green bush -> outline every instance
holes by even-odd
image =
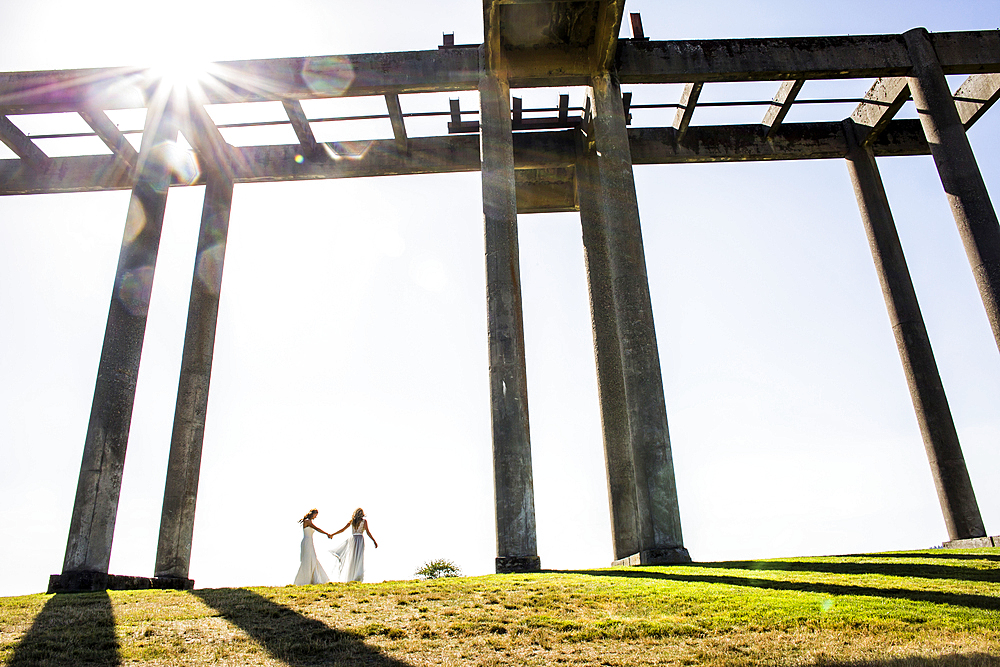
[[[446,559],[436,559],[424,563],[420,568],[416,570],[415,574],[422,579],[433,579],[445,577],[456,577],[461,576],[461,570],[454,562]]]

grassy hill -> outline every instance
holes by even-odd
[[[55,665],[373,665],[384,667],[415,665],[729,665],[1000,666],[1000,548],[969,550],[943,550],[737,562],[699,563],[686,566],[600,569],[418,581],[266,588],[204,589],[192,592],[150,591],[0,598],[0,663],[13,667]]]

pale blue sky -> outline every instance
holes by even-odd
[[[474,173],[236,187],[225,270],[191,572],[200,587],[289,583],[297,567],[300,515],[316,505],[319,526],[340,528],[355,505],[364,505],[381,549],[368,551],[370,579],[406,578],[428,558],[450,557],[472,575],[493,571],[494,544],[480,177]],[[636,179],[686,545],[696,560],[819,554],[930,547],[947,537],[846,168],[836,161],[638,167]],[[0,595],[42,591],[49,575],[60,570],[129,192],[0,198],[0,458]],[[164,9],[130,2],[66,2],[16,3],[0,27],[0,71],[159,63],[165,53],[195,61],[436,48],[447,31],[461,44],[482,40],[480,2],[328,2],[242,3],[199,2],[199,24],[188,11],[159,24]],[[521,216],[519,223],[539,553],[544,568],[605,566],[612,557],[585,273],[577,214]],[[1000,414],[1000,358],[932,161],[919,157],[882,159],[880,165],[988,531],[1000,534]],[[171,189],[142,362],[111,569],[118,574],[151,574],[203,188]],[[654,39],[901,32],[920,25],[933,31],[998,28],[1000,9],[995,2],[756,2],[665,3],[630,0],[626,12],[641,11],[646,35]],[[994,201],[1000,196],[1000,112],[992,110],[971,130],[970,138]],[[777,85],[707,85],[702,99],[770,98]],[[861,96],[869,82],[807,83],[802,97]],[[851,107],[805,107],[788,120],[843,119]],[[675,87],[632,88],[637,99],[672,103]],[[736,117],[696,113],[695,122],[755,122],[759,108]],[[448,103],[446,96],[403,100],[404,111]],[[554,103],[561,90],[525,93],[525,99]],[[637,117],[638,124],[667,124],[666,116]],[[463,108],[475,108],[475,92],[462,95]]]

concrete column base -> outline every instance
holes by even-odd
[[[193,579],[166,577],[149,577],[116,575],[98,572],[74,571],[59,574],[50,575],[47,593],[65,593],[94,592],[108,590],[136,590],[159,589],[190,590],[194,587]]]
[[[515,573],[536,572],[540,571],[540,559],[536,556],[507,556],[495,558],[496,573]]]
[[[693,562],[686,548],[682,547],[674,547],[672,548],[656,548],[642,551],[627,557],[613,561],[612,566],[666,565],[688,563]]]
[[[980,537],[947,541],[942,544],[942,548],[964,549],[990,547],[1000,547],[1000,536],[995,536],[991,537],[986,536]]]

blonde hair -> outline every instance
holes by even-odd
[[[303,519],[298,520],[298,523],[303,524],[308,520],[310,520],[315,517],[318,513],[318,509],[314,508],[306,513],[302,518]]]
[[[358,507],[353,514],[351,521],[352,528],[357,529],[361,524],[365,518],[363,509]]]

